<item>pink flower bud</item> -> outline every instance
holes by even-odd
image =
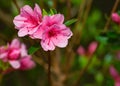
[[[95,52],[98,45],[98,43],[94,41],[94,42],[91,43],[88,48],[88,54],[91,55]]]
[[[113,77],[114,81],[114,86],[120,86],[120,76],[117,71],[112,65],[110,68],[110,75]]]
[[[118,13],[112,13],[112,19],[115,23],[120,24],[120,15],[119,17]]]
[[[77,48],[77,53],[80,55],[85,55],[85,49],[81,46],[79,46],[78,50]]]

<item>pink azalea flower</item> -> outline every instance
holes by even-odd
[[[89,56],[89,57],[93,55],[94,51],[95,52],[98,45],[98,43],[94,41],[95,42],[90,43],[87,50],[84,50],[86,49],[82,46],[81,46],[77,49],[77,53],[80,55],[85,56]]]
[[[60,14],[54,14],[56,15],[48,16],[44,16],[42,23],[41,29],[40,27],[34,34],[34,37],[40,39],[41,39],[41,44],[42,48],[46,51],[50,50],[54,50],[55,48],[55,46],[60,47],[62,48],[67,46],[68,42],[68,40],[72,35],[72,33],[70,29],[63,24],[64,18],[64,16]]]
[[[112,19],[115,23],[120,24],[120,15],[119,17],[118,13],[112,13]]]
[[[26,5],[20,9],[20,14],[14,18],[13,23],[15,24],[15,28],[19,30],[18,35],[20,37],[24,37],[22,36],[28,35],[32,37],[32,34],[39,28],[41,24],[42,18],[41,10],[37,4],[36,3],[33,11],[32,8],[28,5]]]
[[[20,43],[18,39],[14,39],[10,44],[9,43],[7,47],[5,51],[4,49],[5,52],[2,51],[1,54],[2,55],[0,59],[4,60],[3,61],[3,62],[7,62],[15,69],[20,69],[24,68],[24,71],[26,67],[26,70],[34,67],[35,65],[35,63],[31,60],[31,56],[27,54],[27,52],[25,44],[21,43]],[[4,55],[3,56],[4,53],[8,53]],[[28,59],[26,60],[24,61],[24,59]],[[26,64],[25,62],[26,61]]]
[[[119,74],[113,66],[111,66],[110,69],[110,75],[113,77],[114,81],[114,86],[120,86],[120,75]]]
[[[46,26],[44,27],[45,31],[42,35],[42,39],[41,42],[42,48],[46,51],[50,50],[54,50],[55,48],[55,46],[60,47],[62,48],[67,46],[68,42],[68,40],[72,35],[72,33],[70,29],[63,24],[64,18],[64,16],[60,14],[55,14],[57,15],[49,16],[45,16],[43,19],[43,26]]]

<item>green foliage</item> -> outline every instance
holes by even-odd
[[[28,50],[28,54],[33,54],[41,48],[38,46],[31,46]]]
[[[42,13],[43,16],[48,15],[47,11],[44,9],[43,10],[43,15]]]
[[[76,19],[72,19],[67,21],[64,23],[66,26],[68,26],[76,22],[78,20]]]

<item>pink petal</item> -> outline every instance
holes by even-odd
[[[17,39],[15,39],[11,42],[10,47],[13,48],[19,48],[20,46],[20,41]]]
[[[27,18],[31,18],[29,17],[34,16],[32,8],[28,5],[25,5],[25,6],[21,8],[21,14],[19,15],[26,17]]]
[[[25,70],[32,69],[34,66],[35,68],[35,63],[32,61],[30,56],[29,56],[22,58],[20,62],[21,64],[20,70],[21,68],[21,70]]]
[[[39,28],[34,34],[33,32],[33,38],[42,39],[42,36],[45,31],[46,30],[40,27]]]
[[[9,62],[12,67],[16,69],[20,68],[20,62],[18,61],[9,61]]]
[[[6,58],[8,54],[7,52],[3,52],[5,53],[0,53],[0,59]]]
[[[18,35],[20,37],[26,36],[28,33],[28,32],[27,28],[23,28],[19,30]]]
[[[55,22],[57,24],[63,24],[64,20],[64,16],[61,14],[56,14],[52,16],[51,22]]]
[[[20,50],[19,49],[16,49],[12,50],[13,51],[9,54],[8,58],[12,60],[14,60],[18,59],[20,54]]]
[[[55,46],[54,45],[50,39],[43,39],[45,40],[41,40],[41,44],[42,48],[46,51],[50,50],[54,50],[55,48]]]
[[[115,85],[113,86],[120,86],[120,81],[115,81]]]
[[[63,24],[60,24],[59,27],[61,28],[59,28],[61,32],[62,35],[67,37],[68,39],[71,38],[71,37],[73,34],[71,30]]]
[[[68,39],[64,36],[58,35],[58,36],[51,38],[51,39],[54,44],[55,45],[62,48],[67,46],[68,43]]]
[[[19,29],[24,26],[24,21],[26,21],[26,18],[21,16],[22,15],[19,15],[15,17],[13,21],[14,25],[15,23],[16,29]]]
[[[28,33],[29,35],[33,34],[38,30],[39,26],[38,24],[38,26],[34,26],[34,27],[27,29],[29,30]]]
[[[37,20],[42,21],[40,20],[42,17],[42,15],[40,7],[39,8],[38,4],[35,4],[34,11],[34,12],[36,16]]]
[[[27,56],[28,54],[27,55],[27,50],[25,44],[21,44],[21,57]]]

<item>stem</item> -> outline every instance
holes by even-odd
[[[104,28],[104,32],[106,32],[109,26],[111,20],[111,16],[114,11],[115,13],[115,11],[117,8],[120,0],[116,0],[116,1],[113,7],[110,15],[106,23]]]
[[[19,13],[20,11],[19,5],[18,5],[16,0],[13,0],[13,2],[15,5],[18,11]]]
[[[49,86],[52,86],[51,77],[51,58],[50,51],[48,51],[48,78]]]
[[[93,57],[90,57],[87,64],[86,65],[80,72],[78,80],[77,80],[73,86],[79,86],[80,82],[81,79],[85,72],[88,68],[92,61]]]
[[[68,8],[67,15],[67,19],[70,19],[71,15],[71,0],[67,0],[67,10]]]
[[[53,8],[55,8],[56,10],[57,4],[57,0],[53,0]]]

